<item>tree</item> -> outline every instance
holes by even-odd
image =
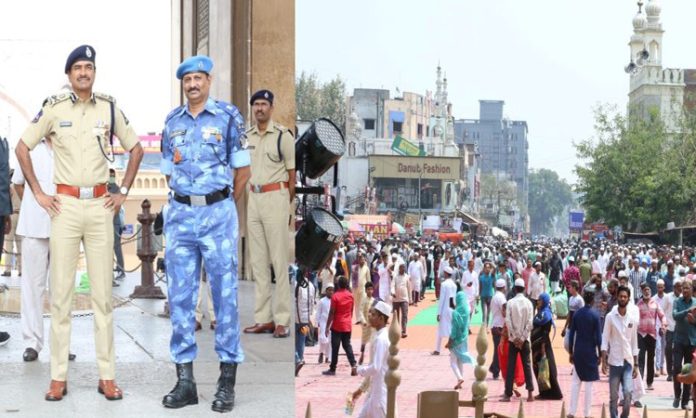
[[[682,116],[677,133],[669,132],[655,109],[643,114],[632,112],[626,117],[607,107],[600,107],[595,112],[597,137],[575,144],[578,157],[585,161],[584,165],[575,166],[579,181],[575,189],[581,194],[581,203],[586,211],[586,218],[591,221],[603,221],[611,226],[619,225],[628,231],[655,231],[665,228],[666,223],[672,221],[680,225],[693,217],[694,204],[696,196],[696,179],[694,163],[696,155],[696,116],[691,112]]]
[[[323,84],[320,83],[315,73],[308,74],[302,71],[296,82],[296,106],[298,119],[312,121],[321,117],[325,117],[331,120],[342,130],[345,128],[346,110],[346,89],[345,82],[338,76],[332,80]]]
[[[556,172],[548,169],[541,169],[539,170],[532,170],[529,175],[529,212],[532,234],[546,234],[550,236],[554,219],[561,215],[566,207],[572,205],[573,201],[571,186],[565,180],[560,178]]]
[[[507,215],[513,203],[517,201],[516,182],[506,179],[504,175],[500,178],[495,174],[488,173],[481,176],[481,204],[488,210],[483,210],[491,217],[495,218],[495,223],[500,222],[500,215]]]

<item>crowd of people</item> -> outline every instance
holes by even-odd
[[[605,241],[582,242],[568,241],[513,241],[488,238],[453,243],[410,237],[401,239],[372,240],[362,238],[341,243],[332,258],[319,272],[297,276],[297,312],[296,376],[304,364],[304,347],[308,339],[320,345],[320,362],[331,362],[324,375],[335,375],[340,345],[344,349],[353,375],[361,374],[364,349],[369,348],[372,384],[384,386],[387,348],[370,343],[373,311],[401,322],[402,338],[408,338],[408,309],[424,299],[426,289],[433,289],[437,300],[437,334],[432,355],[441,355],[443,338],[450,353],[450,364],[456,380],[455,389],[461,389],[465,378],[464,365],[475,363],[467,347],[473,315],[480,310],[482,325],[486,326],[492,337],[494,354],[488,369],[492,379],[504,378],[505,388],[500,401],[523,396],[518,389],[525,387],[528,401],[561,399],[565,396],[558,382],[557,357],[567,355],[572,366],[569,415],[576,416],[581,386],[585,385],[584,416],[589,416],[594,382],[600,381],[600,374],[608,376],[611,417],[627,416],[632,406],[642,407],[640,396],[652,390],[655,379],[662,377],[673,384],[673,408],[691,409],[691,381],[681,373],[683,364],[691,363],[696,341],[696,302],[692,297],[692,281],[696,276],[696,259],[692,248],[643,244],[621,244]],[[361,416],[383,416],[386,412],[386,392],[370,391]],[[360,358],[356,361],[351,344],[352,323],[362,324]],[[554,352],[553,345],[558,330],[566,352]],[[565,322],[562,328],[555,324],[564,317]],[[318,328],[317,337],[313,337],[313,327]],[[357,390],[354,399],[366,391]]]

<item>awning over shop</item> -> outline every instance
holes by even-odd
[[[457,215],[462,218],[465,223],[472,225],[485,225],[486,223],[478,219],[467,213],[460,210],[457,210]]]

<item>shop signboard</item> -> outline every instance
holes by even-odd
[[[452,181],[460,179],[460,166],[461,160],[457,157],[411,157],[399,156],[369,155],[370,174],[372,178],[382,178],[419,179],[426,180],[431,179],[448,180]]]
[[[405,139],[398,134],[394,139],[392,144],[391,149],[401,155],[408,156],[421,157],[426,156],[426,152],[417,145]]]
[[[581,230],[583,229],[584,221],[584,212],[578,211],[572,211],[570,212],[569,213],[569,228],[572,230]]]

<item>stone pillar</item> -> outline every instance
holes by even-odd
[[[398,318],[397,312],[394,312],[391,325],[389,329],[389,338],[390,342],[389,355],[387,360],[388,364],[388,370],[385,376],[385,382],[387,386],[388,395],[387,396],[387,418],[397,418],[396,407],[396,390],[401,381],[401,373],[397,370],[400,364],[400,360],[397,356],[399,351],[398,344],[401,337],[401,331],[400,322]]]

